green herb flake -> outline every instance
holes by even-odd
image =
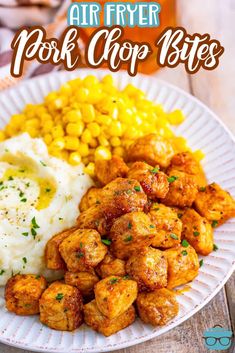
[[[135,186],[134,189],[135,191],[140,192],[141,190],[140,186]]]
[[[34,239],[35,239],[35,238],[37,234],[36,230],[33,228],[31,228],[31,233]]]
[[[132,240],[134,238],[130,235],[128,236],[123,240],[126,242],[128,242]]]
[[[213,244],[213,251],[217,251],[219,248],[216,244]]]
[[[31,221],[33,228],[35,228],[36,229],[41,227],[37,224],[35,217],[33,217]]]
[[[25,198],[21,199],[20,201],[25,203],[26,201],[27,203],[27,199]]]
[[[19,197],[23,197],[24,196],[24,192],[20,191],[19,196]]]
[[[194,230],[193,235],[196,237],[200,235],[200,232],[196,231],[195,232]]]
[[[118,282],[118,278],[114,278],[110,279],[110,284],[114,284]]]
[[[3,184],[3,181],[0,181],[0,186],[4,185]]]
[[[177,235],[173,233],[171,233],[170,236],[172,239],[178,240],[179,239]]]
[[[153,229],[154,227],[155,229],[155,227],[152,223],[149,227]]]
[[[107,239],[102,239],[102,243],[108,246],[111,244],[111,240]]]
[[[45,191],[47,193],[51,192],[51,189],[50,188],[46,188]]]
[[[79,259],[83,257],[84,257],[84,253],[82,252],[78,252],[76,255],[77,258]]]
[[[63,220],[63,218],[59,217],[59,220]]]
[[[182,241],[182,246],[184,247],[188,247],[189,245],[188,241],[185,239]]]
[[[24,257],[22,259],[25,264],[27,263],[27,259],[28,258]]]
[[[36,280],[37,278],[37,280],[41,278],[41,276],[40,275],[36,275],[35,278]]]
[[[130,221],[128,224],[128,229],[131,229],[132,227],[132,223]]]
[[[45,167],[48,166],[42,161],[40,161],[41,165]]]
[[[96,204],[98,205],[102,203],[98,200],[96,200]]]
[[[188,254],[186,250],[184,250],[180,253],[184,256],[186,256]]]
[[[11,176],[9,176],[8,181],[13,181],[15,179]]]
[[[168,182],[171,183],[172,183],[179,178],[176,176],[172,176],[168,178]]]
[[[206,187],[200,187],[199,190],[201,192],[205,192],[206,191]]]
[[[63,298],[64,296],[64,294],[62,293],[58,293],[55,298],[56,300],[60,302]]]
[[[213,220],[211,224],[213,228],[217,227],[218,223],[218,221],[217,220]]]
[[[22,235],[24,236],[28,236],[30,234],[27,232],[23,232]]]
[[[30,186],[30,182],[29,182],[25,184],[27,188]]]
[[[130,276],[129,275],[126,275],[122,278],[125,280],[131,279],[130,278]]]
[[[155,167],[155,168],[151,170],[152,175],[153,174],[157,174],[159,172],[159,168],[157,167]]]
[[[203,266],[203,262],[204,262],[202,258],[199,262],[199,266],[202,267]]]
[[[182,213],[178,213],[177,215],[179,219],[181,219],[183,215]]]
[[[2,269],[1,271],[0,269],[0,276],[4,274],[5,272],[6,271]]]

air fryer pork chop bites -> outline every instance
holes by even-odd
[[[129,148],[127,152],[127,160],[130,162],[140,161],[144,161],[149,164],[153,166],[159,165],[164,168],[168,166],[172,157],[174,154],[174,150],[170,141],[166,139],[159,135],[153,133],[139,138],[134,141],[134,142]]]
[[[66,285],[67,284],[78,288],[83,296],[88,297],[90,297],[93,293],[94,289],[94,285],[99,282],[99,278],[95,273],[94,271],[86,272],[75,272],[77,273],[67,271],[64,277]]]
[[[47,288],[47,283],[44,277],[35,275],[20,275],[20,274],[12,277],[8,280],[5,289],[5,293],[6,307],[9,311],[13,312],[18,315],[33,315],[39,313],[39,300],[43,292]]]
[[[222,224],[231,217],[235,217],[235,201],[230,194],[230,193],[224,190],[216,183],[213,183],[200,190],[195,201],[195,207],[199,214],[207,219],[211,223],[213,227],[215,227]]]
[[[162,288],[149,293],[139,293],[136,302],[139,315],[142,321],[153,326],[164,325],[170,320],[174,318],[178,314],[179,306],[176,300],[175,295],[173,292],[165,288]]]
[[[68,331],[72,331],[79,327],[83,323],[82,306],[82,297],[80,291],[76,288],[58,281],[51,284],[44,292],[40,300],[40,321],[44,324],[53,329],[57,330]]]
[[[213,251],[213,243],[214,245],[213,236],[213,232],[211,224],[205,218],[200,216],[194,209],[187,209],[183,214],[182,218],[181,218],[183,225],[182,237],[185,238],[196,251],[198,253],[205,256],[209,254]]]
[[[107,317],[100,312],[98,308],[95,299],[84,306],[84,320],[86,324],[96,331],[102,334],[107,337],[127,327],[132,324],[135,320],[135,310],[133,304],[123,313],[115,318],[111,319]]]
[[[125,276],[126,272],[125,267],[125,263],[123,260],[115,258],[111,253],[107,253],[109,254],[106,254],[103,260],[97,265],[96,269],[96,273],[102,278],[103,278],[110,276]]]
[[[152,241],[151,246],[159,248],[170,248],[175,246],[181,242],[182,223],[180,219],[178,218],[177,211],[174,209],[158,203],[153,203],[148,214],[156,230],[155,235]]]
[[[102,314],[111,319],[117,317],[125,312],[132,304],[136,300],[137,294],[137,283],[134,281],[129,279],[116,276],[110,276],[103,279],[95,285],[95,290],[94,288],[96,302],[98,307]]]
[[[102,203],[101,202],[101,195],[102,189],[94,187],[90,187],[87,191],[83,196],[79,205],[79,208],[80,212],[83,212],[90,208],[91,206]]]
[[[95,166],[95,173],[96,177],[101,184],[101,185],[105,185],[109,183],[113,180],[119,177],[123,177],[122,178],[126,177],[129,168],[128,167],[121,157],[115,155],[109,160],[102,160],[96,161]]]
[[[84,229],[77,229],[65,239],[63,241],[59,246],[59,250],[66,264],[69,271],[73,272],[88,271],[97,266],[98,263],[101,262],[107,252],[107,248],[102,242],[100,236],[98,232],[94,230]]]
[[[167,286],[167,261],[162,251],[150,247],[145,249],[144,249],[129,258],[126,264],[126,270],[129,276],[138,283],[138,287],[139,291],[150,291]]]
[[[179,246],[165,250],[163,255],[166,257],[168,264],[168,281],[167,288],[172,289],[183,284],[187,283],[191,281],[198,275],[199,265],[198,257],[196,252],[193,247],[187,244],[187,247]]]
[[[143,212],[132,212],[124,215],[119,218],[114,222],[110,232],[110,237],[112,241],[110,249],[115,256],[120,259],[126,259],[134,253],[139,251],[140,249],[150,245],[154,237],[155,231],[155,227],[148,216]]]
[[[153,167],[144,162],[135,162],[130,168],[128,175],[129,178],[139,181],[143,189],[146,194],[150,199],[155,200],[158,198],[164,198],[168,192],[169,188],[168,178],[166,174],[159,170],[159,166]]]

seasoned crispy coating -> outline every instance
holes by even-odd
[[[155,226],[156,230],[155,235],[153,239],[151,244],[153,247],[166,248],[174,247],[181,242],[182,223],[178,216],[177,211],[174,209],[158,203],[154,203],[151,207],[148,216],[150,217],[151,221]]]
[[[140,138],[136,139],[132,145],[129,148],[127,152],[127,160],[130,162],[140,161],[144,161],[152,166],[159,165],[164,168],[168,166],[172,157],[174,154],[174,150],[170,141],[166,139],[159,135],[152,133]]]
[[[84,306],[84,320],[86,324],[96,331],[102,334],[107,337],[127,327],[132,324],[135,320],[135,310],[133,304],[123,313],[117,317],[112,319],[108,318],[101,313],[98,308],[95,299]]]
[[[149,247],[136,254],[131,256],[127,262],[126,266],[126,270],[129,276],[137,282],[139,291],[150,291],[167,286],[167,261],[162,251]]]
[[[109,183],[113,180],[119,177],[123,177],[122,178],[126,177],[129,168],[128,167],[121,157],[115,155],[109,160],[102,160],[96,161],[95,166],[95,173],[96,177],[101,184],[101,185],[105,185]]]
[[[143,212],[132,212],[126,214],[115,220],[110,232],[110,237],[112,241],[110,248],[115,257],[119,258],[124,260],[130,257],[133,253],[138,252],[143,248],[150,245],[155,234],[155,228],[149,217]]]
[[[176,170],[192,175],[195,181],[199,187],[203,187],[207,185],[205,174],[200,164],[195,158],[191,152],[183,152],[181,153],[175,154],[171,160],[171,161],[170,165],[168,169],[168,172],[170,175],[172,170]]]
[[[144,162],[135,162],[131,167],[128,173],[128,178],[134,179],[139,181],[144,191],[150,199],[155,200],[158,198],[164,198],[168,192],[169,188],[168,178],[166,174],[159,170],[158,166],[153,167]]]
[[[45,252],[44,255],[47,268],[53,270],[64,270],[66,269],[66,265],[60,254],[59,250],[59,246],[63,240],[67,238],[76,228],[71,228],[53,236],[47,243],[45,248]]]
[[[83,196],[79,205],[79,208],[80,212],[83,212],[90,208],[91,206],[102,203],[101,202],[101,195],[102,189],[94,187],[90,187],[87,191]]]
[[[98,232],[94,230],[84,229],[77,229],[65,239],[62,242],[59,247],[60,253],[66,264],[69,271],[74,272],[79,272],[88,271],[97,266],[98,263],[101,262],[107,252],[107,248],[102,242],[100,236]]]
[[[110,276],[103,279],[95,285],[95,290],[94,288],[96,302],[99,310],[101,311],[101,313],[110,319],[117,317],[125,312],[132,304],[136,300],[137,294],[137,283],[134,281],[124,277],[124,278],[116,276]]]
[[[110,276],[125,276],[126,272],[125,267],[125,263],[123,260],[115,258],[111,253],[108,253],[104,258],[98,265],[95,270],[100,277],[103,278]]]
[[[231,217],[235,217],[235,201],[229,193],[221,188],[218,184],[212,183],[205,188],[200,190],[195,201],[195,207],[199,214],[207,219],[211,223],[213,227],[215,227],[222,224]]]
[[[5,289],[5,293],[6,307],[9,311],[13,312],[18,315],[33,315],[39,313],[39,300],[43,292],[47,288],[47,283],[44,277],[40,276],[27,274],[28,275],[16,275],[10,278],[7,282]]]
[[[165,198],[161,199],[161,202],[168,206],[174,206],[182,208],[187,207],[191,207],[196,198],[198,191],[198,187],[195,181],[192,176],[183,172],[176,170],[172,170],[170,174],[168,174],[168,180],[170,183],[169,187],[169,191]]]
[[[99,278],[95,273],[94,271],[88,272],[77,272],[75,273],[67,271],[65,274],[64,278],[66,284],[76,287],[79,289],[83,296],[88,297],[92,295],[93,294],[94,286],[99,280]]]
[[[211,225],[205,218],[200,216],[194,209],[187,209],[183,214],[182,218],[183,226],[182,237],[185,238],[196,251],[198,253],[205,256],[209,254],[213,251],[213,243],[214,245],[213,236],[213,230]]]
[[[187,283],[191,281],[198,275],[199,265],[198,257],[196,252],[193,247],[189,245],[186,247],[180,245],[180,246],[175,247],[164,251],[164,255],[166,256],[168,263],[168,283],[167,288],[172,289],[183,284]]]
[[[58,281],[56,281],[49,286],[45,291],[42,296],[40,300],[40,321],[44,324],[51,328],[56,330],[67,331],[72,331],[79,327],[82,323],[83,319],[82,310],[82,298],[81,294],[77,288],[71,286]]]
[[[178,314],[179,306],[176,300],[175,295],[173,292],[165,288],[161,288],[150,293],[139,293],[136,302],[139,315],[142,321],[148,324],[155,326],[160,326],[164,325]]]

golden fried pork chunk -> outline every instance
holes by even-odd
[[[5,294],[6,306],[9,311],[13,312],[18,315],[33,315],[39,313],[39,300],[43,292],[47,288],[47,283],[44,277],[35,275],[31,275],[16,275],[10,278],[7,282],[5,289]]]
[[[177,170],[172,170],[170,174],[168,174],[169,190],[165,198],[161,199],[162,203],[168,206],[175,206],[181,208],[187,207],[191,207],[196,198],[198,191],[198,187],[194,179],[191,175],[185,173]]]
[[[167,286],[167,261],[162,251],[149,247],[131,256],[127,262],[126,266],[126,270],[129,276],[137,282],[139,291],[150,291]]]
[[[189,282],[193,280],[198,274],[199,266],[199,262],[197,254],[193,247],[186,242],[184,246],[178,246],[164,251],[164,255],[167,259],[168,265],[168,283],[167,288],[172,289],[176,287]]]
[[[193,178],[199,187],[203,187],[207,185],[207,183],[205,175],[203,170],[200,164],[195,158],[193,154],[189,152],[183,152],[181,153],[175,154],[171,160],[170,166],[169,166],[168,170],[168,174],[171,174],[173,170],[177,170],[191,175],[193,176]]]
[[[164,198],[168,192],[169,188],[168,178],[166,174],[159,170],[158,166],[153,167],[144,162],[135,162],[131,167],[128,173],[128,178],[134,179],[139,181],[144,191],[151,200],[155,200],[158,198]]]
[[[95,299],[84,306],[84,322],[94,330],[102,334],[107,337],[127,327],[132,324],[135,320],[135,310],[133,304],[123,313],[117,317],[112,319],[108,318],[100,312],[97,305]]]
[[[182,218],[183,226],[182,237],[187,240],[190,244],[196,251],[198,253],[205,256],[210,254],[213,250],[213,243],[214,245],[213,236],[213,232],[211,224],[205,218],[200,216],[194,209],[187,209],[183,214]]]
[[[98,232],[94,230],[84,229],[77,229],[65,239],[62,242],[59,247],[60,253],[66,264],[69,271],[74,272],[79,272],[88,271],[97,266],[98,263],[102,261],[107,252],[107,248],[102,242],[100,236]]]
[[[181,240],[182,224],[181,220],[178,217],[177,211],[174,209],[158,203],[153,203],[148,214],[150,218],[153,225],[155,226],[156,232],[151,244],[153,247],[162,248],[170,248],[180,244]]]
[[[222,224],[231,217],[235,217],[235,201],[229,193],[221,188],[218,184],[213,183],[200,190],[195,201],[195,207],[199,214],[207,219],[211,223],[213,227],[215,227]]]
[[[114,256],[120,259],[124,260],[130,257],[133,253],[138,252],[143,248],[150,245],[154,236],[156,230],[153,224],[148,216],[143,212],[132,212],[126,214],[115,220],[110,232],[110,237],[112,241],[110,249]]]
[[[101,185],[105,185],[109,183],[113,180],[119,177],[125,178],[127,174],[129,168],[128,167],[121,157],[115,155],[109,160],[100,160],[95,163],[95,173],[96,177],[101,184]]]
[[[173,292],[165,288],[161,288],[150,293],[139,293],[136,302],[139,315],[142,321],[153,326],[164,325],[178,314],[179,306],[176,300],[175,295]]]
[[[123,260],[115,258],[114,256],[109,253],[105,255],[105,257],[98,265],[95,270],[100,277],[103,278],[110,276],[125,276],[126,272],[125,267],[125,263]]]
[[[117,317],[125,312],[132,304],[136,300],[137,294],[137,284],[136,282],[125,277],[124,278],[116,276],[110,276],[103,279],[95,285],[95,289],[94,290],[95,294],[95,298],[99,311],[104,315],[110,319]]]
[[[82,323],[83,319],[82,312],[82,297],[80,291],[76,288],[58,281],[56,281],[49,286],[43,294],[40,300],[40,321],[44,324],[51,328],[56,330],[67,331],[72,331],[79,327]]]
[[[82,294],[82,295],[86,297],[90,297],[93,293],[94,289],[94,285],[99,282],[99,277],[95,274],[94,270],[90,272],[75,272],[77,273],[67,271],[64,277],[66,285],[67,284],[78,288]]]
[[[144,161],[149,164],[153,166],[159,165],[164,168],[170,164],[170,161],[174,154],[174,150],[169,140],[163,138],[162,136],[153,133],[147,135],[143,137],[138,138],[129,148],[127,152],[127,160],[130,162],[140,161]]]
[[[101,195],[102,189],[94,187],[90,187],[87,191],[83,196],[80,203],[79,208],[80,212],[83,212],[90,208],[91,206],[102,203],[101,202]]]
[[[59,246],[65,238],[66,239],[71,233],[72,235],[73,231],[77,228],[71,228],[53,236],[47,243],[45,249],[45,253],[44,255],[47,268],[53,270],[64,270],[66,269],[66,265],[60,254],[59,250]]]

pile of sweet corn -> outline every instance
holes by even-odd
[[[33,137],[42,137],[47,145],[50,154],[63,159],[74,165],[83,162],[86,166],[85,171],[91,175],[94,175],[94,162],[100,159],[110,159],[113,154],[124,156],[126,148],[138,137],[154,132],[171,139],[177,151],[184,151],[189,149],[184,138],[174,136],[170,126],[180,124],[184,119],[183,113],[179,110],[168,113],[164,112],[163,107],[148,100],[142,91],[130,84],[122,90],[117,89],[111,76],[107,75],[100,81],[94,76],[90,75],[83,79],[78,78],[63,84],[59,90],[48,94],[42,104],[27,104],[21,114],[13,115],[4,130],[0,132],[0,141],[26,131]],[[203,157],[198,151],[198,158]]]

